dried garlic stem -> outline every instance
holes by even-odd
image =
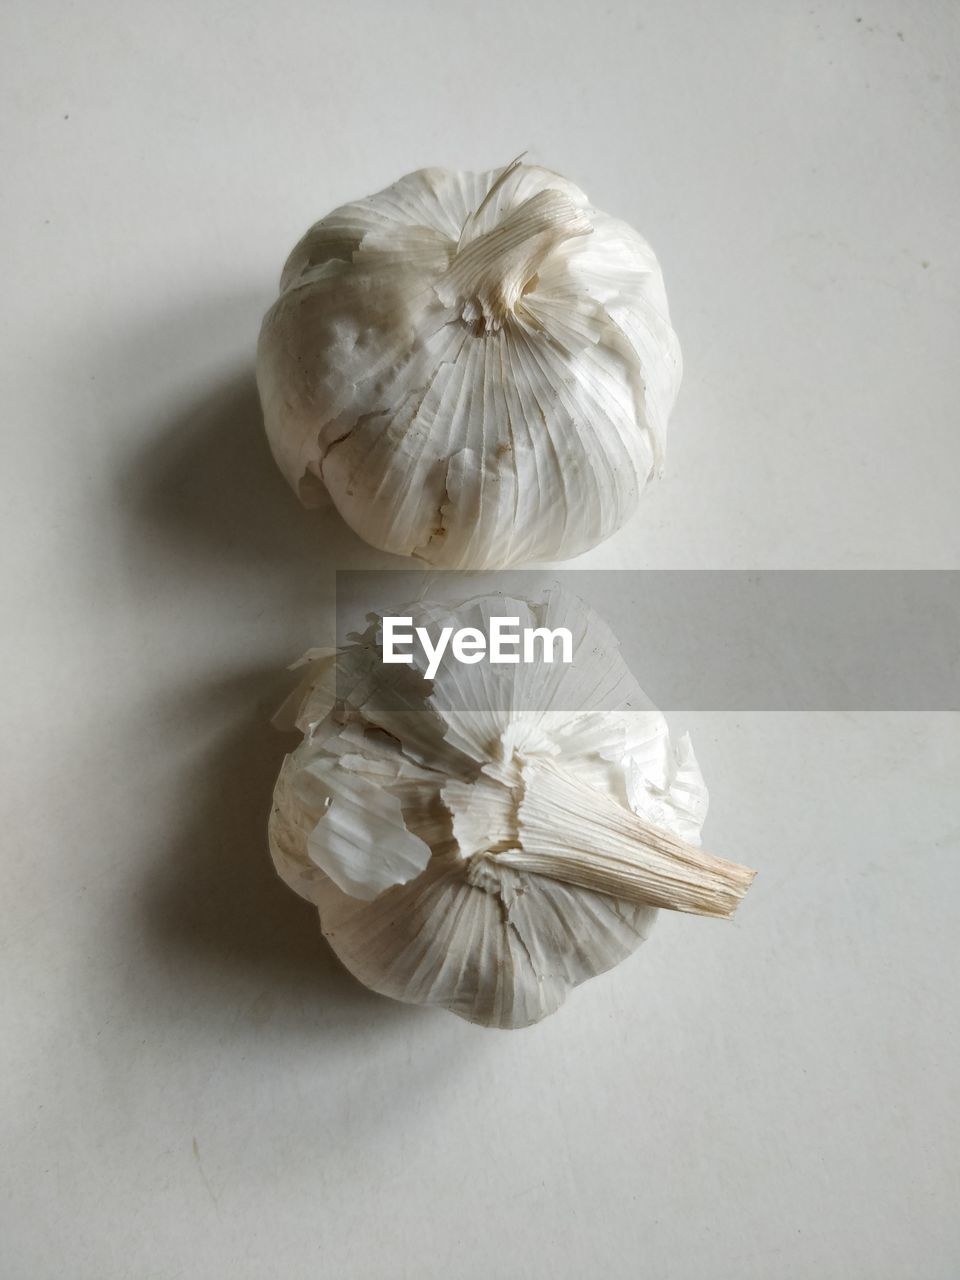
[[[544,190],[527,200],[495,227],[458,250],[444,279],[438,287],[438,293],[447,305],[462,304],[464,320],[479,323],[487,329],[497,329],[513,311],[522,294],[533,283],[538,269],[550,252],[567,239],[591,233],[592,227],[586,215],[558,191]]]
[[[712,856],[663,829],[651,825],[603,793],[597,791],[551,763],[540,761],[522,767],[523,792],[518,811],[519,848],[490,854],[492,861],[519,870],[545,875],[582,888],[609,894],[624,900],[703,915],[730,918],[757,873],[741,865]]]

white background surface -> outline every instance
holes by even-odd
[[[577,992],[558,1015],[526,1033],[499,1034],[369,996],[333,965],[309,909],[274,880],[262,834],[272,781],[287,743],[266,726],[287,662],[318,639],[336,567],[382,564],[328,513],[302,513],[269,462],[250,378],[255,335],[288,248],[315,217],[424,163],[490,168],[525,148],[648,235],[661,257],[687,370],[663,481],[632,527],[583,562],[605,567],[957,567],[958,10],[951,3],[319,3],[19,3],[3,12],[2,67],[3,673],[0,1273],[6,1280],[208,1277],[487,1278],[953,1277],[958,1274],[957,808],[960,733],[952,715],[686,715],[714,798],[706,842],[762,871],[734,926],[666,915],[636,958]]]

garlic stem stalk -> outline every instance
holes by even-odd
[[[615,896],[623,900],[708,916],[730,918],[756,875],[753,870],[702,851],[668,831],[648,823],[610,797],[582,783],[576,777],[548,761],[526,762],[521,772],[523,791],[517,813],[519,847],[488,855],[492,861],[520,871],[541,874],[578,887]]]
[[[519,299],[533,285],[539,267],[554,249],[568,239],[590,233],[592,225],[584,213],[556,190],[544,190],[527,200],[491,230],[471,241],[458,250],[444,278],[438,285],[438,293],[446,305],[462,304],[462,318],[468,322],[478,322],[486,331],[499,329],[507,317],[512,314]]]

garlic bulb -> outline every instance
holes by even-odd
[[[580,602],[557,590],[531,602],[495,596],[475,598],[452,610],[420,602],[403,611],[435,638],[445,625],[486,628],[494,614],[515,616],[527,627],[569,628],[574,659],[570,665],[445,665],[427,682],[422,659],[409,666],[386,666],[381,660],[382,620],[374,616],[365,632],[336,653],[311,655],[306,679],[293,698],[293,714],[305,740],[285,760],[276,787],[268,835],[275,865],[287,884],[319,907],[322,930],[343,963],[367,986],[401,1001],[440,1006],[475,1022],[507,1029],[531,1024],[557,1009],[571,988],[626,958],[647,936],[659,906],[715,916],[730,916],[754,874],[697,849],[708,796],[688,736],[672,746],[665,719],[645,701],[606,626]]]
[[[258,349],[257,375],[268,437],[276,461],[303,502],[315,502],[324,485],[345,520],[366,542],[446,568],[490,568],[576,556],[611,535],[634,513],[642,489],[662,459],[667,422],[678,390],[682,366],[657,260],[645,240],[629,226],[593,208],[578,187],[546,169],[516,161],[502,171],[476,174],[432,168],[414,172],[374,196],[339,208],[312,227],[290,254],[282,274],[279,298],[264,318]]]

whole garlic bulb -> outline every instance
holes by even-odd
[[[503,170],[476,174],[432,168],[414,172],[375,195],[339,208],[312,227],[290,254],[282,274],[279,298],[264,318],[258,347],[257,376],[270,446],[283,474],[305,503],[315,502],[324,485],[347,523],[373,546],[449,568],[491,568],[575,556],[613,534],[635,511],[641,491],[662,460],[667,423],[680,384],[681,360],[657,260],[646,241],[628,225],[594,209],[580,189],[553,172],[517,161]]]
[[[488,630],[491,615],[518,617],[523,627],[568,627],[574,640],[571,666],[441,666],[432,682],[423,678],[424,663],[386,667],[381,660],[378,618],[350,646],[314,660],[293,704],[304,741],[284,762],[275,791],[268,836],[275,865],[286,883],[318,906],[322,930],[340,959],[368,987],[402,1001],[443,1007],[471,1021],[503,1028],[525,1027],[557,1009],[571,988],[629,956],[649,934],[658,905],[709,915],[731,915],[754,873],[697,850],[707,791],[687,736],[672,747],[664,716],[648,705],[605,625],[580,602],[555,590],[532,603],[500,596],[476,598],[452,610],[420,603],[402,611],[433,636],[447,624]]]

